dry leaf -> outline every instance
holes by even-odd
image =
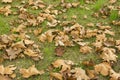
[[[73,62],[71,61],[59,59],[54,62],[52,64],[54,68],[62,67],[60,71],[61,72],[65,72],[63,71],[70,70],[71,69],[71,65],[73,65]]]
[[[11,6],[10,5],[6,5],[8,6],[0,7],[0,14],[5,14],[3,15],[8,16],[10,14],[11,14],[12,11],[10,10]],[[6,1],[7,0],[5,0],[5,1]]]
[[[120,45],[120,40],[116,40],[116,45]]]
[[[51,79],[49,80],[53,80],[54,78],[58,80],[63,80],[63,78],[62,74],[58,73],[50,73]]]
[[[88,23],[87,26],[90,27],[94,27],[94,23]]]
[[[112,35],[110,36],[115,36],[115,33],[114,32],[109,30],[105,30],[104,33],[107,34]]]
[[[97,75],[96,74],[94,70],[88,70],[87,68],[87,73],[90,79],[95,79]]]
[[[13,1],[11,0],[2,0],[3,3],[11,3]]]
[[[80,3],[78,2],[73,2],[75,3],[71,3],[73,7],[75,7],[79,6]]]
[[[22,49],[18,49],[8,48],[10,49],[6,49],[7,54],[10,60],[15,59],[22,51]]]
[[[26,48],[23,41],[19,41],[19,42],[14,43],[10,46],[13,48],[22,48],[22,49]]]
[[[88,46],[81,46],[80,48],[80,52],[84,54],[91,53],[92,51],[91,52],[92,48]]]
[[[115,55],[115,49],[111,48],[105,48],[107,47],[103,48],[103,51],[101,55],[100,56],[103,60],[108,61],[108,62],[113,61],[117,62],[117,59],[115,59],[119,56]]]
[[[55,48],[55,52],[57,56],[62,56],[63,55],[65,51],[64,47],[60,46],[58,46]]]
[[[76,68],[70,71],[75,74],[72,75],[78,79],[76,80],[89,80],[90,79],[86,74],[85,70],[84,70],[81,68]]]
[[[42,32],[42,28],[39,28],[33,31],[33,32],[36,36],[40,34]]]
[[[4,34],[0,36],[0,42],[5,43],[6,44],[11,43],[12,40],[8,35]]]
[[[96,36],[96,42],[103,42],[107,40],[106,35],[104,34],[100,34]]]
[[[112,4],[117,2],[117,0],[109,0],[110,1],[108,2]]]
[[[24,41],[25,46],[26,45],[33,45],[34,43],[34,41],[26,39]]]
[[[119,46],[115,46],[120,52],[120,44]]]
[[[112,26],[98,26],[100,30],[101,28],[103,30],[107,29],[107,30],[112,28],[110,27]]]
[[[31,57],[37,57],[39,54],[36,52],[30,49],[25,49],[24,54],[25,54]]]
[[[28,78],[34,75],[40,75],[44,73],[44,71],[40,71],[35,68],[35,65],[33,65],[27,69],[22,69],[24,68],[20,69],[20,73],[21,73],[23,78]]]
[[[17,68],[13,65],[10,65],[6,67],[5,68],[2,64],[0,67],[0,74],[4,75],[7,74],[13,74],[13,71]]]
[[[94,66],[94,64],[93,60],[90,59],[89,61],[83,61],[82,64],[88,66]]]
[[[111,76],[110,80],[119,80],[120,78],[120,73],[116,73],[115,71],[111,69],[110,72],[110,78]]]
[[[109,72],[111,68],[110,64],[106,62],[101,63],[94,66],[95,72],[99,74],[99,73],[103,75],[104,76],[110,75],[109,74]]]
[[[13,80],[7,76],[0,75],[0,80]]]

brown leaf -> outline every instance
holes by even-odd
[[[58,46],[55,48],[55,52],[57,56],[62,56],[63,55],[65,51],[64,47],[60,46]]]
[[[87,26],[90,27],[94,27],[94,23],[88,23]]]
[[[10,60],[15,59],[19,53],[20,54],[22,51],[22,49],[18,49],[8,48],[10,49],[6,49],[7,54]]]
[[[81,46],[80,48],[80,52],[82,52],[84,54],[91,53],[92,51],[91,52],[92,48],[88,46]]]
[[[87,73],[90,78],[91,79],[95,79],[97,75],[96,74],[94,70],[88,70],[87,68]]]
[[[5,74],[12,74],[13,72],[16,68],[14,65],[10,65],[6,67],[5,68],[2,64],[0,67],[0,74],[4,75]]]
[[[61,72],[65,72],[63,71],[70,70],[71,69],[71,65],[73,65],[73,62],[68,60],[65,60],[59,59],[54,62],[52,64],[54,68],[62,67],[60,71]]]
[[[119,56],[115,55],[115,49],[111,48],[105,48],[107,47],[103,48],[103,51],[101,55],[100,56],[103,60],[108,61],[108,62],[113,61],[117,62],[117,59],[115,59]]]
[[[13,48],[22,48],[22,49],[26,48],[23,41],[19,41],[19,42],[14,43],[10,46]]]
[[[28,78],[34,75],[40,75],[44,73],[44,71],[40,71],[35,68],[35,65],[33,65],[27,69],[22,68],[21,70],[20,68],[20,73],[21,73],[23,78]]]
[[[59,80],[63,80],[63,78],[62,74],[58,73],[50,73],[51,79],[52,80],[55,78],[55,79]]]
[[[104,62],[99,64],[98,64],[94,66],[95,72],[99,74],[100,73],[104,76],[110,75],[109,74],[109,72],[111,68],[110,64],[106,62]]]
[[[2,0],[3,3],[11,3],[13,1],[11,0]]]
[[[110,27],[112,26],[98,26],[100,30],[101,28],[103,30],[107,29],[107,30],[112,28]]]
[[[75,74],[72,75],[78,79],[76,80],[89,80],[90,79],[86,74],[85,70],[84,70],[81,68],[76,68],[70,71]]]
[[[11,42],[13,40],[7,35],[5,34],[0,36],[0,41],[5,44],[7,44]]]
[[[111,76],[110,80],[119,80],[120,78],[120,73],[118,73],[111,69],[110,72],[110,78]]]
[[[33,31],[33,32],[36,36],[40,34],[42,32],[42,28],[39,28]]]
[[[116,45],[120,45],[120,40],[116,40]]]
[[[25,49],[24,54],[25,54],[31,57],[37,57],[39,54],[36,52],[30,49]]]
[[[0,75],[0,80],[13,80],[7,76]]]
[[[24,41],[25,45],[30,45],[34,44],[34,41],[26,39]]]
[[[82,64],[88,66],[94,66],[94,64],[93,60],[90,59],[89,61],[83,61]]]
[[[8,16],[10,14],[11,14],[12,11],[10,10],[11,6],[10,5],[6,5],[8,6],[0,7],[0,14],[5,14],[3,15]],[[6,1],[7,0],[5,0],[5,1]]]
[[[79,2],[75,2],[71,4],[73,5],[71,6],[75,7],[79,6],[80,3]]]
[[[109,0],[110,1],[108,2],[112,4],[117,2],[117,0]]]

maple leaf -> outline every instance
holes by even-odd
[[[10,59],[11,60],[16,58],[18,54],[20,54],[22,51],[22,49],[18,49],[8,48],[10,49],[6,49],[7,54]]]
[[[72,75],[78,79],[76,80],[89,80],[90,79],[86,74],[85,70],[84,70],[81,68],[76,68],[70,71],[75,74]]]
[[[34,75],[40,75],[44,73],[44,71],[40,71],[35,68],[35,65],[33,65],[27,69],[22,68],[21,70],[20,68],[20,73],[21,73],[23,78],[28,78]]]
[[[65,60],[59,59],[54,62],[52,64],[54,68],[62,67],[60,71],[61,72],[65,71],[66,70],[70,70],[71,69],[71,65],[73,65],[73,62],[68,60]]]
[[[0,67],[0,74],[4,75],[7,74],[12,74],[13,72],[16,68],[14,65],[10,65],[6,67],[5,68],[2,64]]]
[[[94,66],[94,68],[95,72],[99,74],[100,73],[104,76],[110,75],[109,74],[109,72],[111,68],[110,64],[106,62],[105,62],[98,64]]]
[[[103,60],[108,61],[108,62],[113,61],[117,62],[117,59],[115,59],[119,56],[115,55],[115,49],[111,48],[109,48],[105,47],[104,49],[103,47],[103,51],[101,55],[100,56]]]

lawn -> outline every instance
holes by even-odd
[[[89,42],[89,46],[92,47],[93,51],[89,54],[82,54],[80,51],[80,47],[77,43],[73,44],[76,46],[66,46],[64,47],[65,51],[63,55],[59,57],[55,55],[55,48],[56,48],[54,39],[52,42],[44,41],[46,42],[40,42],[38,37],[43,33],[51,29],[57,29],[62,31],[64,28],[63,26],[59,25],[58,25],[54,27],[49,27],[47,23],[49,21],[45,20],[43,22],[39,24],[34,26],[32,25],[26,27],[24,31],[27,31],[27,35],[29,35],[31,40],[33,40],[35,43],[36,44],[40,46],[40,49],[43,54],[42,56],[44,57],[42,60],[36,61],[27,56],[26,56],[22,58],[17,58],[12,60],[4,59],[0,64],[6,66],[10,65],[14,65],[18,67],[17,68],[15,71],[16,77],[13,79],[11,80],[49,80],[50,78],[50,72],[47,70],[51,63],[58,59],[69,60],[74,61],[72,62],[77,63],[77,67],[80,67],[84,69],[93,69],[93,66],[86,66],[81,62],[91,60],[96,64],[98,64],[102,62],[103,60],[100,58],[92,45],[93,41],[94,43],[96,39],[95,37],[85,38],[82,40],[85,42]],[[109,12],[109,8],[105,6],[119,6],[120,8],[120,1],[118,0],[116,3],[112,4],[109,3],[109,0],[65,0],[66,3],[70,3],[77,2],[81,3],[76,7],[73,7],[69,8],[64,12],[58,15],[55,15],[56,19],[60,21],[60,22],[65,21],[69,21],[78,23],[84,27],[86,29],[94,30],[99,28],[95,26],[99,23],[102,23],[102,25],[106,25],[111,26],[113,32],[114,31],[116,36],[106,35],[108,39],[109,38],[111,37],[116,40],[120,40],[120,35],[119,37],[120,31],[120,25],[114,25],[113,26],[112,21],[120,21],[120,14],[118,14],[118,10],[111,10],[110,13],[107,14],[106,18],[101,18],[104,17],[104,12],[103,14],[99,14],[99,17],[92,16],[96,14],[94,13],[99,13],[101,9],[103,9]],[[2,3],[2,0],[0,0],[0,7],[6,6],[7,5],[11,5],[10,11],[11,10],[12,10],[12,14],[11,12],[8,16],[5,16],[0,10],[0,35],[7,34],[7,35],[12,34],[11,30],[15,27],[15,28],[18,27],[19,23],[20,22],[16,22],[19,20],[19,11],[18,7],[25,6],[26,11],[30,14],[36,16],[40,15],[38,14],[45,11],[44,10],[46,7],[42,9],[41,8],[35,9],[34,10],[32,5],[28,6],[30,5],[27,4],[28,0],[14,0],[10,3]],[[28,68],[33,65],[35,65],[38,70],[45,70],[45,73],[41,75],[32,76],[27,79],[23,78],[19,71],[20,68]],[[65,9],[61,6],[59,6],[61,2],[61,0],[43,0],[46,6],[53,5],[57,6],[52,9],[54,10],[63,10]],[[120,71],[120,52],[118,49],[117,53],[118,59],[117,57],[117,62],[113,64],[115,66],[112,66],[113,69],[118,72]],[[42,28],[42,33],[41,33],[37,36],[32,32],[30,32],[40,28]],[[96,80],[109,80],[110,77],[108,76],[103,76],[100,74],[98,79]],[[6,52],[0,49],[0,58],[3,59],[3,57],[2,55]],[[93,26],[87,26],[88,23],[91,23],[95,25]],[[92,3],[87,3],[84,1],[89,1]],[[72,26],[71,23],[70,25],[66,25],[68,26]],[[76,16],[76,18],[73,18],[73,16]],[[57,72],[57,71],[58,70],[54,71]],[[63,18],[66,17],[65,19]]]

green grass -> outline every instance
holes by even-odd
[[[47,43],[49,42],[43,43],[39,42],[37,37],[32,34],[28,34],[32,37],[30,38],[35,41],[35,43],[41,46],[41,50],[43,53],[44,59],[40,61],[36,62],[32,60],[28,57],[26,57],[22,59],[17,59],[12,61],[6,60],[5,60],[3,64],[8,65],[13,64],[17,66],[18,66],[16,73],[18,73],[20,68],[27,68],[32,65],[35,64],[38,69],[40,70],[44,69],[45,71],[49,65],[55,60],[59,58],[64,59],[68,59],[73,61],[80,64],[78,65],[80,66],[84,68],[85,67],[81,65],[81,63],[83,60],[87,60],[91,59],[96,62],[94,63],[98,63],[100,62],[99,57],[95,57],[98,55],[94,52],[90,53],[91,54],[84,55],[79,52],[79,46],[77,45],[73,47],[69,47],[65,48],[66,52],[65,53],[62,57],[56,57],[55,55],[54,48],[55,50],[54,42],[52,43]],[[65,13],[62,14],[56,17],[62,21],[63,19],[61,18],[65,15],[67,15],[69,17],[66,19],[70,21],[74,19],[70,18],[74,15],[77,15],[77,17],[76,21],[85,27],[87,23],[91,22],[96,24],[98,22],[106,22],[110,23],[110,20],[114,20],[118,19],[118,16],[116,11],[112,11],[109,18],[103,19],[102,18],[98,19],[95,18],[91,16],[94,12],[98,11],[99,9],[103,7],[103,5],[107,4],[109,3],[105,3],[109,0],[96,0],[98,1],[94,3],[96,4],[87,4],[86,6],[92,10],[87,10],[79,8],[81,7],[73,8],[70,9]],[[17,20],[18,19],[17,16],[11,15],[7,17],[4,16],[0,14],[0,34],[9,34],[10,30],[10,27],[9,22],[15,19]],[[28,79],[26,80],[49,80],[49,74],[47,71],[46,73],[40,76],[35,76],[31,77]],[[115,26],[111,25],[116,34],[115,38],[118,39],[120,39],[119,35],[120,33],[120,29],[118,29],[118,26]],[[60,0],[43,0],[45,1],[47,5],[52,4],[59,4],[60,2]],[[27,10],[32,14],[36,15],[42,10],[32,10],[30,6]],[[47,26],[46,22],[45,22],[39,26],[37,26],[37,28],[42,27],[43,27],[43,32],[44,32],[49,29]],[[81,5],[85,5],[84,0],[66,0],[66,2],[74,2],[79,1]],[[17,76],[15,80],[25,80],[27,79],[23,79],[20,74],[17,74]],[[20,5],[20,2],[17,0],[15,0],[12,4],[12,6],[19,5]],[[88,41],[92,43],[94,40],[94,38],[89,38],[91,39],[85,39],[86,43]],[[36,27],[29,27],[26,29],[32,29],[32,30],[36,29]],[[106,80],[106,77],[101,76],[101,80]],[[84,19],[83,16],[86,15],[89,17],[86,19]],[[4,5],[0,3],[0,6],[3,6],[7,4],[4,4]],[[14,11],[18,11],[17,10],[13,8],[12,10]],[[62,29],[61,28],[58,24],[58,29]],[[58,6],[57,8],[59,9],[62,8]],[[118,63],[117,65],[119,66],[120,64]],[[95,29],[96,27],[92,28]],[[117,70],[119,69],[118,67]],[[1,0],[0,1],[1,3]],[[120,57],[119,58],[120,60]]]

